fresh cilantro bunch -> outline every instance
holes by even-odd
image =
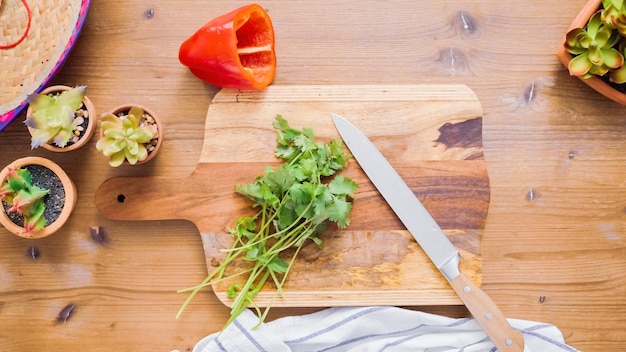
[[[352,207],[351,199],[358,185],[350,179],[336,173],[343,169],[350,156],[345,154],[342,142],[338,139],[325,143],[316,142],[313,129],[305,127],[301,130],[293,129],[282,116],[277,115],[272,125],[277,131],[277,145],[274,155],[284,162],[277,168],[268,167],[251,184],[237,184],[235,190],[250,199],[258,212],[252,217],[241,217],[229,231],[234,238],[234,242],[225,259],[207,278],[202,284],[196,287],[181,309],[181,312],[194,294],[202,287],[236,276],[248,274],[247,279],[243,285],[233,284],[228,288],[228,297],[234,299],[228,324],[250,305],[256,308],[261,323],[269,312],[269,306],[262,313],[259,307],[254,305],[254,298],[270,278],[277,289],[277,294],[281,294],[283,285],[297,255],[308,239],[321,247],[323,242],[319,235],[333,222],[341,229],[349,225],[349,218]],[[228,264],[238,259],[250,262],[244,271],[226,276]],[[289,257],[285,258],[288,251]]]

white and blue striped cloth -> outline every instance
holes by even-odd
[[[192,352],[234,352],[238,351],[245,352],[263,351],[272,352],[295,351],[339,352],[356,351],[360,352],[377,351],[395,352],[400,351],[447,352],[493,352],[498,351],[475,320],[469,318],[455,319],[401,308],[384,306],[372,307],[343,307],[331,308],[307,315],[280,318],[272,322],[264,323],[253,329],[258,323],[258,317],[250,311],[246,311],[224,330],[206,337],[195,346]],[[513,328],[522,331],[527,349],[534,352],[573,352],[577,350],[565,344],[562,334],[554,325],[523,320],[509,319]]]

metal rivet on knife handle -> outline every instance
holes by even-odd
[[[453,279],[449,281],[452,287],[459,296],[474,317],[485,331],[498,350],[502,352],[524,351],[524,342],[522,333],[513,329],[508,322],[504,315],[498,307],[485,292],[475,285],[464,275],[461,273]]]

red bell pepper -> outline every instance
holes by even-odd
[[[274,79],[276,67],[276,57],[274,49],[274,31],[269,15],[259,4],[250,4],[211,20],[181,44],[179,51],[179,59],[181,63],[188,67],[193,74],[204,81],[223,88],[238,89],[262,89],[268,86]]]

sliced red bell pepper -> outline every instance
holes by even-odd
[[[276,57],[274,49],[274,32],[272,23],[266,11],[259,4],[250,4],[211,20],[181,44],[179,51],[179,59],[181,63],[189,67],[192,73],[202,80],[219,87],[234,89],[262,89],[268,86],[274,79],[276,67]]]

